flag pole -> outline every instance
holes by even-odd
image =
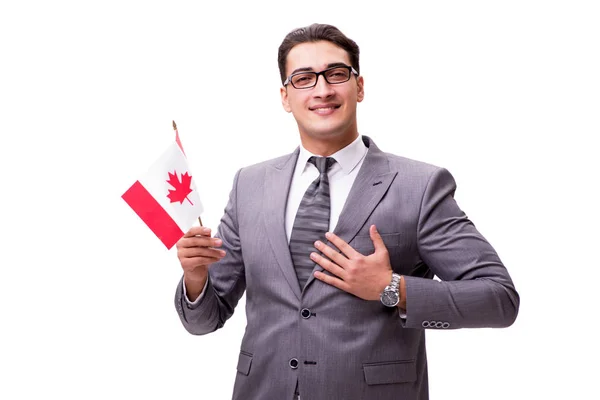
[[[174,131],[175,131],[176,135],[176,139],[179,143],[179,138],[178,133],[177,126],[174,120],[172,122]],[[202,221],[200,216],[198,216],[198,220],[200,224],[200,226],[203,226]],[[181,144],[180,145],[181,147]]]

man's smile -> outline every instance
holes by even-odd
[[[332,103],[328,103],[326,104],[322,104],[309,107],[309,110],[314,112],[320,115],[328,115],[332,114],[335,110],[341,107],[341,105]]]

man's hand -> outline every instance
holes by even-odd
[[[193,302],[201,293],[205,285],[208,275],[208,269],[209,265],[219,260],[225,256],[225,251],[216,248],[222,245],[221,239],[212,238],[210,228],[202,227],[193,227],[176,243],[177,255],[184,273],[184,282],[188,299]]]
[[[330,276],[322,272],[315,272],[315,277],[320,280],[365,300],[380,300],[380,296],[386,286],[390,284],[392,276],[392,270],[387,249],[374,224],[370,228],[370,236],[375,248],[375,252],[369,256],[365,256],[355,250],[347,243],[332,233],[326,233],[327,239],[340,250],[341,254],[332,248],[319,241],[315,242],[315,247],[323,253],[327,258],[312,252],[310,258],[335,276]]]

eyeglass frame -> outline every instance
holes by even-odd
[[[319,72],[309,71],[303,71],[294,73],[287,77],[283,84],[283,86],[290,84],[296,89],[302,90],[303,89],[309,89],[313,88],[317,85],[319,77],[322,75],[326,82],[332,85],[345,83],[349,81],[352,75],[359,76],[358,72],[354,68],[353,66],[343,65],[337,65],[326,69]],[[341,82],[330,83],[327,79],[324,73],[333,70],[338,68],[343,68],[347,69],[350,73],[348,80]],[[314,85],[305,87],[301,87],[299,88],[295,86],[292,81],[292,77],[296,76],[301,74],[312,74],[316,75],[316,79]]]

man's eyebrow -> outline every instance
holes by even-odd
[[[297,74],[295,73],[302,72],[310,72],[314,71],[313,68],[309,67],[301,67],[303,68],[298,68],[293,71],[292,72],[290,75]]]
[[[301,67],[303,68],[298,68],[293,71],[292,71],[291,75],[301,72],[314,72],[314,69],[311,67]],[[342,62],[337,62],[333,63],[327,64],[326,69],[337,67],[347,67],[348,65]]]
[[[334,62],[336,63],[331,63],[327,65],[327,68],[342,67],[347,67],[348,65],[342,62]]]

